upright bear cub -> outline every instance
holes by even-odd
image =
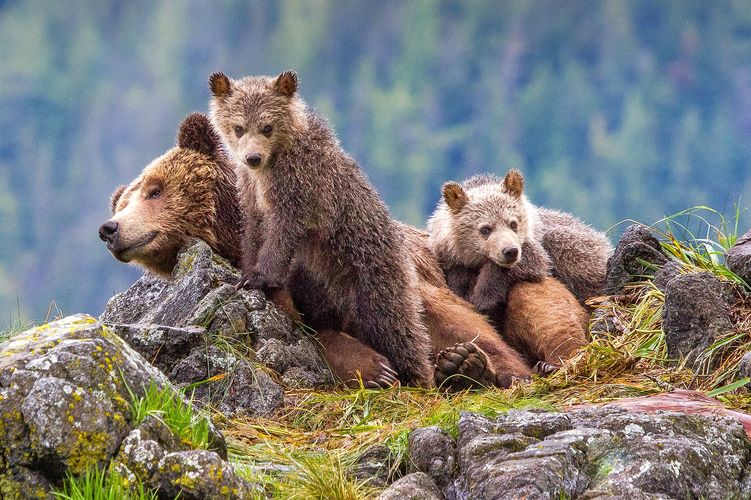
[[[100,227],[99,234],[112,254],[121,261],[133,263],[163,277],[169,277],[177,261],[178,252],[193,238],[201,238],[216,252],[237,267],[241,264],[241,230],[243,223],[243,215],[238,202],[234,169],[223,151],[220,139],[206,115],[194,113],[184,119],[179,128],[176,146],[147,165],[139,176],[128,185],[118,187],[112,195],[111,209],[114,216]],[[367,386],[374,387],[396,383],[394,373],[387,359],[344,333],[323,327],[317,335],[324,355],[337,376],[346,382],[360,375]],[[286,290],[278,290],[271,297],[275,305],[294,318],[300,318]],[[345,349],[350,356],[347,360],[332,354]]]
[[[403,383],[433,384],[433,369],[429,362],[429,337],[421,316],[422,306],[418,290],[418,278],[402,233],[392,219],[385,205],[353,159],[342,150],[335,135],[324,120],[311,111],[297,94],[298,82],[295,72],[287,71],[276,77],[247,77],[234,82],[219,72],[209,78],[213,97],[210,105],[212,121],[235,158],[241,178],[241,197],[246,217],[242,286],[269,289],[285,287],[293,264],[308,273],[325,288],[332,307],[344,317],[351,333],[391,360]]]

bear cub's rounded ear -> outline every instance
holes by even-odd
[[[224,73],[220,72],[214,72],[209,77],[209,86],[213,96],[218,97],[223,97],[228,96],[231,92],[231,83],[228,77]]]
[[[182,148],[187,148],[212,157],[216,156],[221,147],[220,139],[210,122],[207,116],[200,113],[192,113],[186,117],[180,125],[177,137],[177,145]]]
[[[127,187],[126,185],[119,185],[113,192],[110,199],[110,205],[111,213],[114,214],[116,206],[120,198]]]
[[[468,196],[461,186],[461,185],[452,181],[444,184],[442,190],[443,198],[450,209],[455,212],[459,211],[468,203]]]
[[[511,195],[515,197],[519,197],[522,195],[524,186],[524,180],[523,176],[520,171],[513,169],[508,172],[504,178],[503,183],[505,190]]]
[[[285,97],[292,97],[298,89],[298,78],[296,74],[293,70],[287,70],[280,74],[277,78],[274,84],[274,90],[279,94]]]

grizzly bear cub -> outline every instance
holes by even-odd
[[[511,346],[525,354],[531,363],[541,361],[549,365],[558,365],[585,343],[586,313],[571,293],[576,295],[580,303],[601,291],[604,281],[606,264],[611,248],[607,238],[570,215],[533,206],[524,195],[524,181],[520,172],[511,169],[503,179],[490,175],[476,176],[461,184],[450,182],[443,186],[443,199],[429,221],[430,244],[438,259],[450,288],[491,318]],[[539,307],[543,315],[537,320],[539,328],[531,323],[522,328],[519,315],[506,309],[510,292],[525,293],[529,287],[521,284],[547,282],[541,289],[547,296],[536,298],[536,304],[547,303],[547,308]],[[557,293],[549,293],[557,287],[552,275],[569,288],[558,285]]]
[[[331,306],[345,318],[350,333],[368,344],[391,361],[402,383],[429,386],[433,384],[433,370],[429,362],[430,339],[421,317],[422,305],[418,289],[418,277],[402,233],[391,217],[387,208],[354,160],[342,150],[336,137],[326,122],[307,107],[297,94],[298,80],[295,72],[287,71],[276,77],[247,77],[236,81],[219,72],[210,76],[210,85],[213,96],[210,105],[212,121],[235,159],[241,179],[239,184],[246,217],[241,286],[268,290],[285,287],[293,263],[325,287]]]
[[[550,259],[542,244],[538,224],[523,194],[523,179],[517,171],[512,170],[504,178],[500,195],[475,196],[470,204],[470,198],[465,190],[480,189],[487,185],[486,177],[476,176],[465,182],[464,187],[454,182],[447,182],[442,189],[445,205],[440,206],[428,224],[435,251],[444,268],[447,281],[452,290],[464,297],[482,312],[488,314],[494,311],[503,311],[511,288],[518,282],[540,282],[550,274]],[[445,229],[451,231],[451,239],[447,241],[440,236]],[[446,209],[451,213],[450,229],[445,214]]]
[[[521,281],[538,281],[551,274],[565,284],[583,305],[586,299],[601,294],[605,279],[607,260],[612,252],[612,246],[604,234],[589,227],[573,215],[532,205],[524,194],[524,179],[520,172],[511,169],[503,179],[493,175],[485,174],[474,176],[463,183],[447,182],[443,188],[443,199],[428,222],[431,245],[447,275],[448,284],[461,295],[471,297],[471,302],[485,311],[505,301],[511,285]]]

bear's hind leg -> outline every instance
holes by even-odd
[[[387,358],[357,340],[342,332],[331,330],[320,330],[315,337],[319,344],[319,349],[337,378],[350,387],[359,387],[360,379],[366,388],[384,388],[398,384],[398,375]]]

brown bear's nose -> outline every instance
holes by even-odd
[[[261,155],[258,153],[251,153],[246,157],[246,161],[250,166],[254,167],[258,166],[261,162]]]
[[[113,220],[109,220],[100,227],[98,232],[101,240],[107,242],[112,242],[119,228],[119,224]]]
[[[506,262],[512,262],[516,261],[517,257],[518,257],[519,251],[517,247],[507,247],[503,249],[502,254]]]

